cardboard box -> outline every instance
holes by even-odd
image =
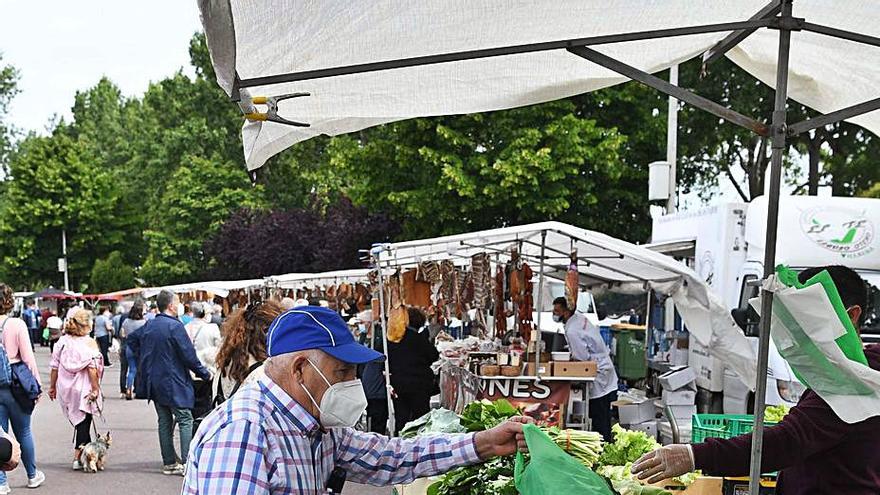
[[[558,377],[595,377],[597,374],[597,363],[593,361],[570,361],[566,362],[562,361],[551,362],[553,376]]]
[[[687,405],[695,405],[696,392],[686,388],[675,390],[676,391],[664,390],[662,393],[661,404],[665,406],[668,405],[674,406]]]
[[[651,420],[642,423],[627,425],[627,429],[635,431],[641,431],[645,433],[650,437],[657,440],[658,434],[658,426],[656,420]]]
[[[553,376],[552,371],[553,368],[552,363],[541,363],[537,369],[537,375],[536,373],[535,362],[530,362],[526,364],[525,375],[528,376]]]
[[[723,479],[719,477],[712,477],[700,476],[691,485],[686,488],[680,483],[670,480],[665,480],[654,484],[651,486],[657,486],[668,490],[677,495],[721,495],[722,485]]]
[[[671,411],[672,415],[676,418],[678,424],[686,423],[687,425],[691,425],[692,420],[692,416],[697,412],[695,405],[671,405],[667,406]]]
[[[619,420],[622,425],[632,425],[644,423],[655,419],[655,409],[652,400],[645,400],[641,402],[619,401],[613,402],[612,405],[618,407]]]
[[[663,445],[668,445],[677,442],[674,442],[671,426],[668,420],[658,420],[658,441]],[[690,443],[692,439],[692,425],[690,421],[680,420],[676,420],[679,431],[678,443]]]
[[[689,386],[693,388],[696,378],[696,376],[692,368],[688,367],[676,367],[665,373],[659,376],[659,380],[664,390],[674,391]]]

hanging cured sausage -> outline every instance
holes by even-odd
[[[505,300],[504,296],[505,290],[505,270],[503,266],[498,264],[496,268],[495,285],[495,297],[494,318],[495,336],[500,339],[504,337],[504,335],[507,331],[506,313],[504,304]]]
[[[570,262],[565,281],[565,293],[568,309],[574,311],[577,307],[579,274],[578,276],[578,261],[577,250],[572,250],[570,257]]]
[[[389,311],[388,316],[388,330],[387,339],[392,342],[398,343],[403,339],[408,321],[408,314],[406,308],[403,303],[404,296],[399,271],[389,277],[387,290]]]
[[[520,335],[527,343],[531,336],[531,331],[535,328],[532,321],[534,308],[533,299],[533,282],[532,284],[533,272],[527,263],[523,263],[520,271],[523,282],[523,292],[517,309],[518,329]]]

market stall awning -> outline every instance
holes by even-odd
[[[627,293],[638,293],[650,290],[672,297],[690,332],[716,356],[737,372],[746,383],[755,385],[755,352],[734,321],[725,305],[691,269],[670,257],[604,234],[557,222],[540,223],[434,238],[374,246],[373,252],[382,267],[408,267],[424,261],[457,260],[464,262],[475,254],[490,253],[498,263],[508,262],[515,247],[534,272],[539,272],[543,258],[544,275],[564,281],[572,250],[577,250],[580,286],[594,290],[601,289]]]
[[[558,99],[624,82],[629,79],[566,50],[573,47],[588,47],[643,71],[654,73],[701,54],[732,31],[693,30],[670,37],[667,30],[747,21],[767,7],[768,0],[711,1],[707,0],[564,0],[521,2],[506,0],[435,0],[427,3],[384,0],[302,2],[267,0],[198,0],[219,85],[256,119],[244,124],[243,137],[247,165],[252,169],[262,166],[268,158],[295,143],[322,134],[337,135],[388,122],[417,117],[481,112],[523,106]],[[819,33],[829,27],[880,37],[880,11],[873,2],[852,1],[797,0],[793,14],[811,24],[792,34],[789,97],[824,113],[877,98],[876,81],[880,75],[880,49]],[[773,86],[779,33],[765,24],[725,55],[764,82]],[[301,93],[309,94],[277,101],[277,116],[310,125],[304,128],[266,120],[268,113],[254,108],[251,97],[279,97]],[[876,111],[850,119],[876,133],[880,130],[880,112]],[[623,43],[617,34],[644,33]],[[665,30],[646,39],[644,31]]]
[[[212,293],[220,297],[227,297],[230,291],[258,288],[262,287],[264,283],[264,279],[247,279],[249,280],[226,281],[214,281],[198,282],[182,284],[146,289],[143,294],[146,298],[153,297],[163,290],[169,290],[176,293],[184,293],[202,291]]]
[[[352,269],[350,270],[344,270],[316,273],[293,273],[268,277],[264,280],[267,287],[286,289],[296,289],[306,287],[313,287],[335,285],[342,283],[366,283],[369,269]]]

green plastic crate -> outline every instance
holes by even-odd
[[[719,438],[726,439],[752,432],[754,425],[754,415],[710,414],[695,414],[692,418],[692,439],[691,443],[700,443],[709,438]],[[778,423],[765,421],[765,426],[772,426]]]

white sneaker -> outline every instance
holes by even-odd
[[[165,475],[183,475],[184,471],[184,466],[180,464],[169,465],[163,466],[162,473]]]
[[[29,479],[27,487],[30,488],[37,488],[43,484],[46,478],[45,474],[41,471],[37,470],[34,477]]]
[[[81,462],[78,460],[74,460],[72,465],[72,469],[75,471],[79,471],[83,469]]]
[[[0,486],[0,495],[6,495],[11,493],[11,490],[8,484],[3,484],[1,485]]]

